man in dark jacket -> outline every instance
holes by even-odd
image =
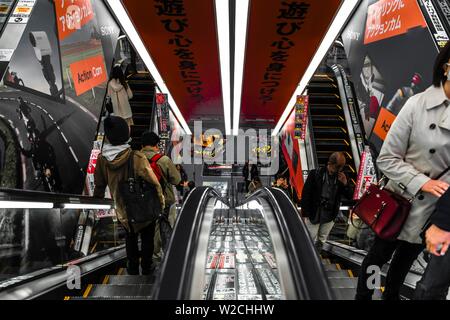
[[[351,199],[353,193],[343,169],[346,163],[345,156],[339,152],[335,152],[329,158],[328,163],[326,168],[321,167],[310,172],[304,186],[302,193],[302,216],[309,219],[306,223],[313,239],[320,250],[322,245],[326,240],[334,225],[334,221],[338,214],[342,196]]]
[[[249,186],[251,182],[254,178],[258,176],[258,169],[257,165],[254,164],[250,165],[248,161],[247,161],[244,166],[243,171],[243,176],[245,181],[246,191],[248,194],[249,190]]]
[[[450,187],[440,198],[437,203],[436,209],[431,218],[431,226],[426,233],[426,243],[428,251],[432,254],[432,256],[421,279],[416,285],[416,289],[414,298],[420,300],[445,300],[449,291],[450,283],[450,255],[449,251],[450,241]]]

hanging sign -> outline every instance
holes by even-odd
[[[300,139],[304,141],[306,132],[308,117],[308,110],[309,100],[308,96],[299,96],[301,95],[297,96],[297,101],[295,107],[295,122],[294,135],[294,139]]]
[[[360,164],[357,181],[356,184],[353,199],[356,200],[360,199],[361,197],[369,187],[372,184],[377,183],[377,179],[374,165],[372,156],[370,150],[369,146],[365,146],[365,149],[362,154]]]

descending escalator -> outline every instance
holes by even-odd
[[[235,208],[229,208],[227,204],[212,188],[194,188],[183,208],[191,214],[179,216],[166,258],[161,267],[161,273],[155,285],[154,299],[268,300],[275,299],[333,299],[333,293],[328,284],[327,278],[319,256],[316,251],[305,226],[299,217],[297,210],[284,192],[278,189],[266,188],[260,189]],[[181,227],[191,225],[192,228]]]
[[[0,290],[0,298],[87,300],[132,299],[160,299],[267,300],[330,300],[344,295],[339,293],[346,283],[355,281],[336,273],[337,267],[327,263],[318,254],[306,228],[299,216],[297,209],[282,190],[275,188],[261,188],[234,208],[216,191],[209,187],[199,187],[190,192],[179,213],[165,257],[152,275],[144,276],[127,275],[125,271],[126,254],[124,245],[119,245],[48,270],[43,270],[23,278],[5,291]],[[67,286],[68,268],[75,268],[79,270],[82,286],[78,290]]]
[[[351,148],[350,141],[345,118],[338,87],[335,79],[328,75],[315,75],[310,82],[308,86],[309,105],[312,133],[311,131],[312,140],[315,146],[317,161],[319,166],[326,166],[329,156],[334,152],[339,151],[343,152],[347,160],[347,164],[344,170],[349,177],[351,182],[355,185],[356,177],[356,170]]]

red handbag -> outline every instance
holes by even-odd
[[[355,205],[353,208],[353,213],[357,215],[362,221],[374,231],[379,238],[390,241],[394,241],[399,235],[411,209],[412,201],[401,196],[376,184],[372,184]]]

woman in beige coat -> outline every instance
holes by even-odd
[[[116,65],[112,71],[111,78],[108,84],[107,94],[110,98],[112,103],[114,115],[125,119],[129,127],[133,124],[132,113],[129,101],[134,96],[126,80],[122,70],[120,66]]]
[[[420,234],[423,228],[434,209],[438,198],[449,188],[450,174],[435,179],[450,166],[450,107],[448,107],[450,98],[450,41],[437,57],[434,68],[433,85],[423,92],[412,97],[404,105],[393,124],[386,138],[377,161],[378,167],[390,180],[386,188],[408,198],[413,198],[412,207],[409,215],[396,241],[388,241],[377,238],[369,251],[362,264],[357,289],[356,299],[361,300],[371,299],[373,288],[369,288],[368,279],[368,267],[375,266],[381,267],[392,258],[386,278],[386,283],[383,298],[387,300],[399,300],[399,290],[413,262],[424,248]]]

